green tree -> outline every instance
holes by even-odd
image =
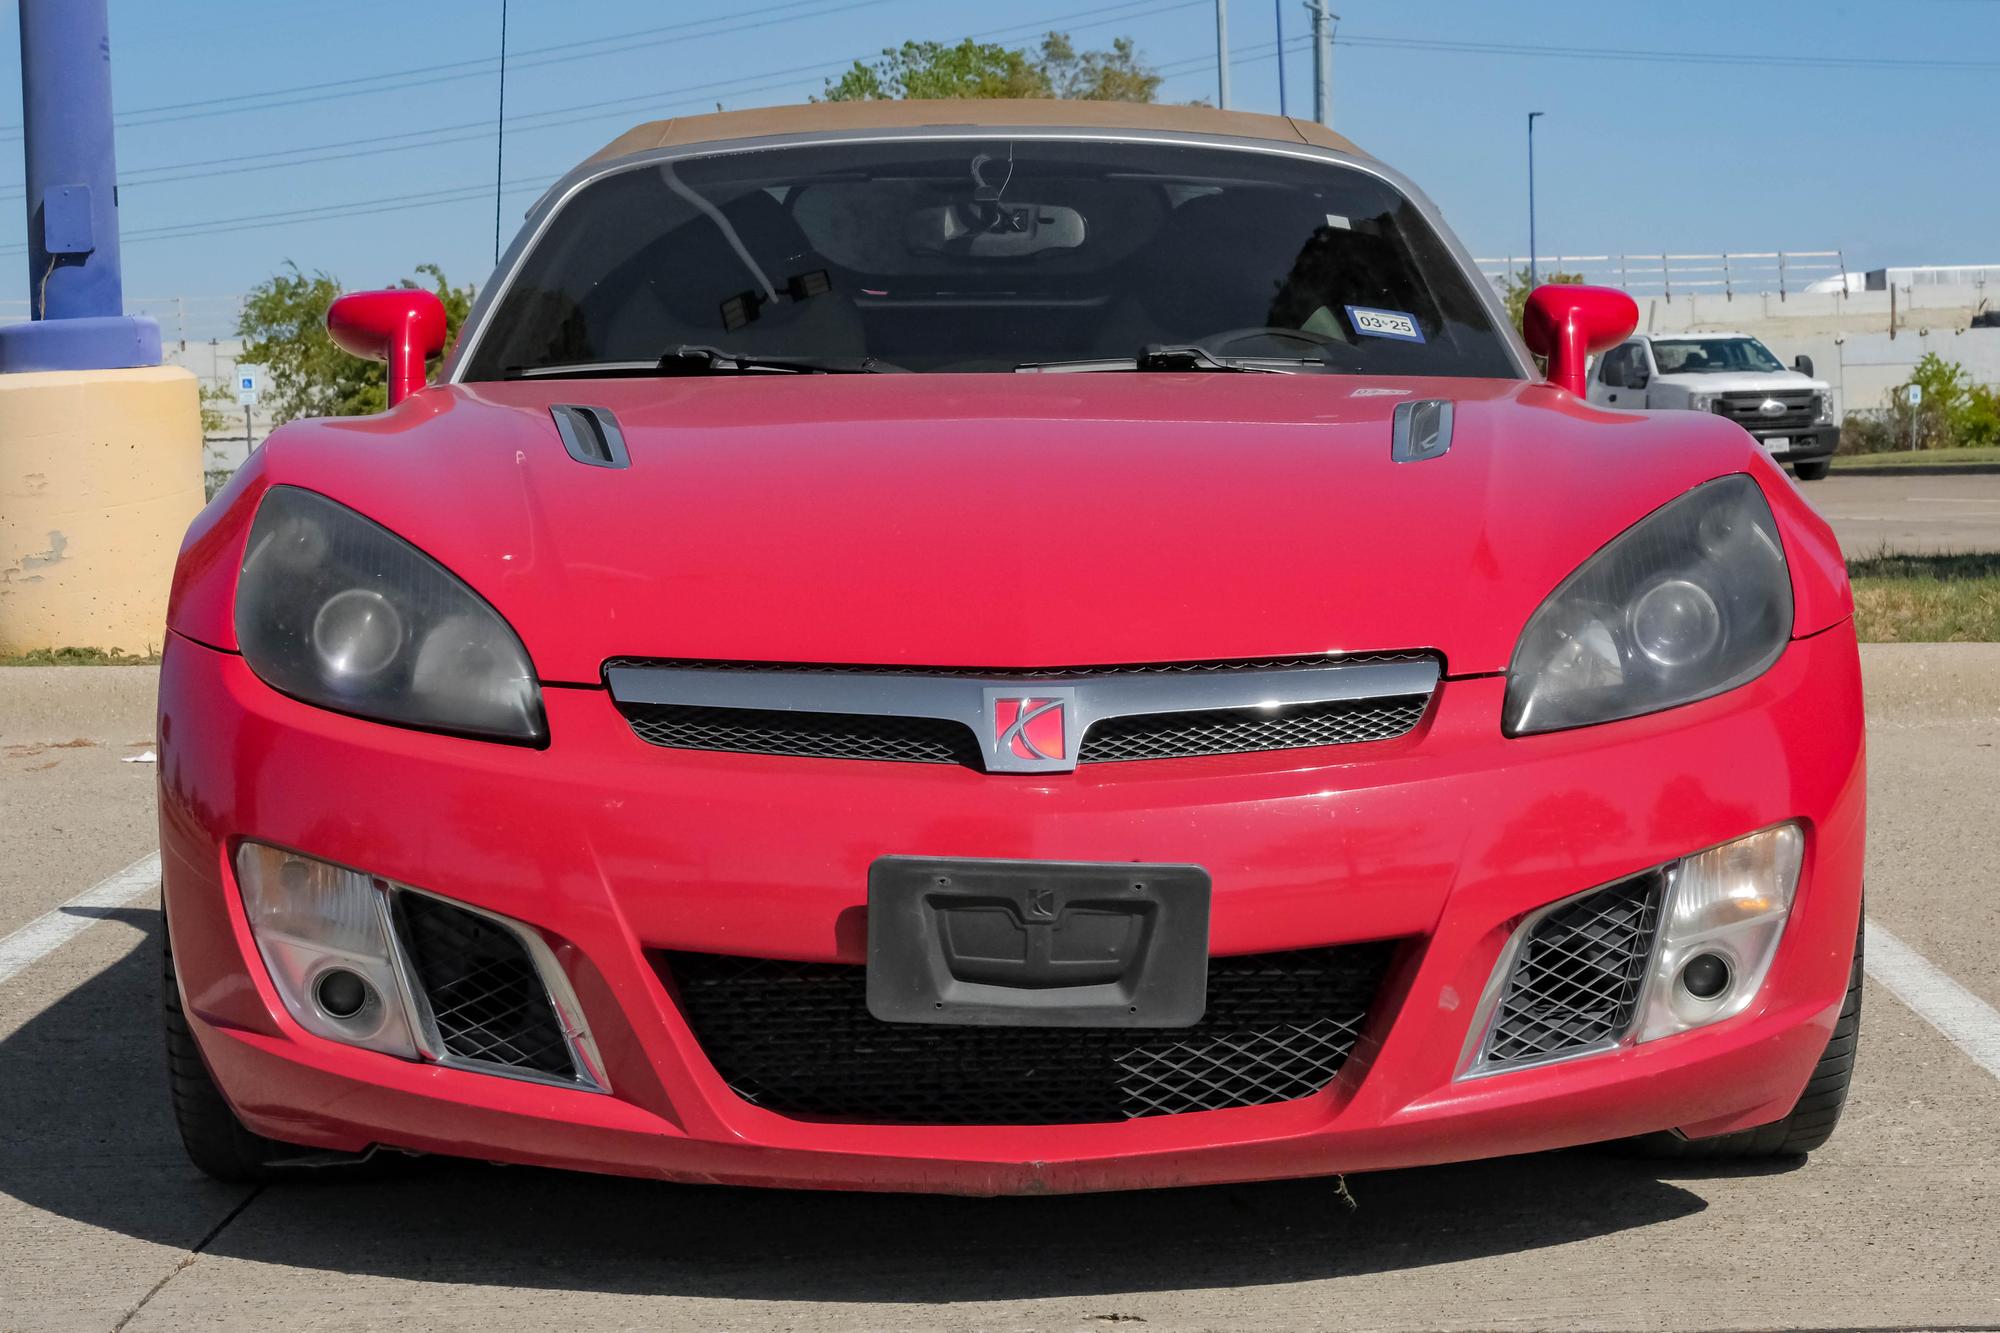
[[[1536,284],[1531,279],[1529,270],[1524,268],[1509,276],[1502,288],[1502,296],[1511,321],[1517,330],[1522,328],[1525,306],[1528,297]],[[1540,275],[1540,285],[1561,284],[1580,284],[1585,281],[1581,273],[1548,272]]]
[[[1918,448],[1942,448],[1993,444],[2000,441],[2000,393],[1990,386],[1973,384],[1961,364],[1945,360],[1935,353],[1926,353],[1916,364],[1906,385],[1889,392],[1889,413],[1897,447],[1909,447],[1913,434]],[[1904,390],[1913,385],[1921,390],[1921,402],[1912,408]]]
[[[1115,39],[1110,50],[1078,52],[1066,34],[1049,32],[1035,51],[966,39],[954,45],[937,42],[906,42],[899,48],[885,49],[876,60],[857,61],[839,79],[827,79],[823,101],[915,99],[1054,98],[1151,102],[1162,78],[1140,62],[1133,42],[1127,38]]]
[[[238,332],[244,342],[239,361],[265,368],[268,382],[262,402],[278,424],[298,417],[359,415],[383,411],[387,405],[386,366],[349,355],[333,344],[324,326],[327,309],[344,288],[322,269],[307,275],[289,261],[284,270],[250,290],[239,319]],[[436,264],[423,264],[415,270],[426,282],[403,278],[396,286],[432,290],[444,304],[448,322],[447,347],[467,314],[474,294],[472,288],[452,286]]]
[[[202,385],[198,391],[201,428],[204,436],[222,431],[229,422],[227,409],[237,401],[228,386],[220,383]]]

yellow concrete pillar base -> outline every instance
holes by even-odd
[[[164,638],[164,615],[174,562],[185,529],[203,504],[202,439],[196,378],[177,366],[93,371],[0,374],[0,656],[51,647],[92,647],[135,654],[159,652]]]

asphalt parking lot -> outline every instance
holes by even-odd
[[[1870,975],[1859,1070],[1847,1120],[1830,1145],[1805,1164],[1754,1170],[1661,1164],[1593,1150],[1352,1178],[1353,1212],[1326,1180],[1124,1195],[995,1200],[784,1193],[674,1186],[462,1163],[417,1163],[376,1179],[242,1189],[205,1181],[183,1159],[166,1111],[157,1024],[157,910],[150,865],[153,765],[123,761],[150,749],[150,671],[122,668],[0,672],[0,803],[8,836],[0,863],[0,1270],[0,1329],[507,1327],[1026,1329],[1556,1326],[1690,1328],[2000,1326],[2000,993],[2000,907],[1991,872],[2000,844],[2000,645],[1887,646],[1864,649],[1871,711],[1870,919],[1947,978],[1941,991],[1910,970]]]
[[[1851,557],[1871,556],[1885,549],[1901,553],[1965,552],[2000,549],[2000,471],[1982,474],[1877,476],[1836,471],[1826,479],[1802,485],[1802,492],[1834,527],[1845,552]]]

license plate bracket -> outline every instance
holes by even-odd
[[[1205,1013],[1211,883],[1207,871],[1196,865],[956,859],[890,856],[876,859],[869,871],[867,997],[870,1014],[883,1021],[978,1026],[1161,1028],[1192,1027]]]

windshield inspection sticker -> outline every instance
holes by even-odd
[[[1426,341],[1413,316],[1405,312],[1348,305],[1345,309],[1354,330],[1359,335],[1422,343]]]

